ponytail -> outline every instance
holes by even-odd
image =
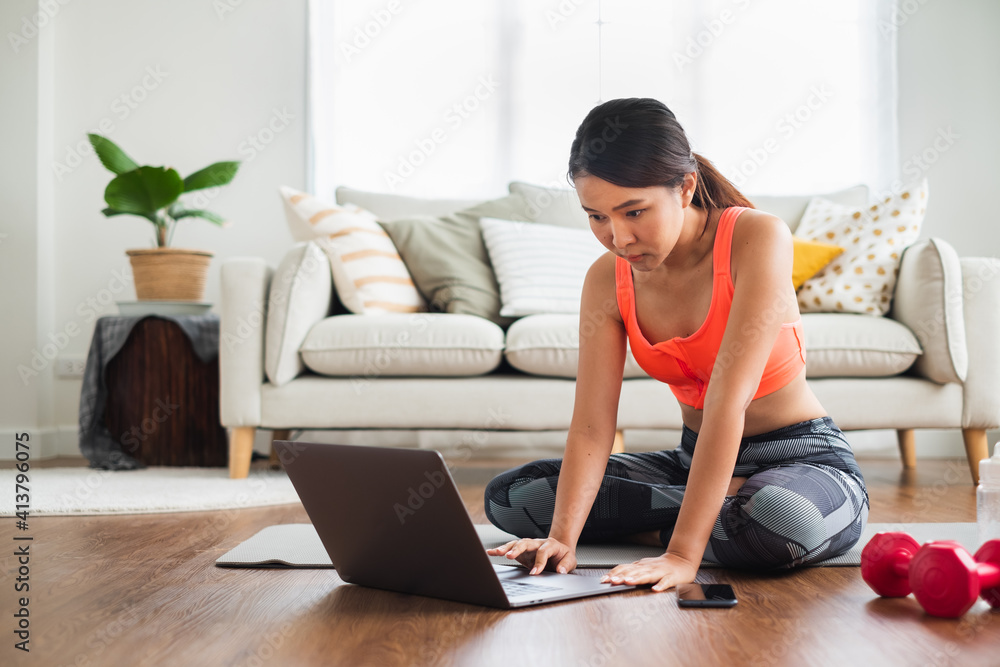
[[[694,205],[706,210],[736,206],[755,208],[753,204],[726,178],[718,171],[710,161],[699,154],[692,152],[697,162],[697,182],[692,201]]]

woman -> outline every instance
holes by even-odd
[[[501,474],[487,485],[484,505],[491,523],[521,538],[487,552],[516,559],[536,574],[547,568],[567,573],[576,567],[575,548],[578,541],[629,541],[665,547],[664,555],[614,567],[603,582],[652,585],[657,592],[694,580],[703,557],[724,566],[763,569],[795,567],[843,553],[857,542],[867,521],[869,502],[864,480],[847,440],[806,384],[802,324],[791,280],[793,247],[789,226],[775,216],[759,211],[705,159],[692,153],[682,128],[668,107],[653,99],[618,99],[597,106],[584,119],[572,144],[569,172],[595,235],[609,251],[588,269],[581,300],[580,354],[574,410],[563,459],[539,460]],[[683,426],[681,445],[673,451],[612,454],[627,340],[638,363],[649,375],[669,384],[681,407]]]

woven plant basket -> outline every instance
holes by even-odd
[[[213,253],[205,251],[173,248],[152,248],[127,250],[132,268],[137,299],[141,301],[181,301],[202,302],[208,270]]]

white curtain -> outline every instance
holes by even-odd
[[[330,199],[336,185],[416,196],[480,198],[501,196],[512,179],[564,187],[568,152],[576,128],[594,104],[618,97],[655,97],[672,109],[688,134],[693,149],[709,159],[747,194],[800,194],[824,192],[862,183],[881,191],[898,175],[894,0],[544,0],[310,0],[310,191]]]

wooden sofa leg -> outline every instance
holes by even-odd
[[[962,429],[967,458],[974,484],[978,485],[979,481],[979,464],[980,460],[989,457],[987,434],[985,429],[970,429]]]
[[[612,448],[611,453],[625,453],[624,443],[623,430],[619,429],[620,430],[616,430]]]
[[[231,429],[229,447],[229,476],[233,479],[243,479],[248,477],[253,450],[254,437],[256,428],[251,427],[236,427]]]
[[[916,468],[915,433],[914,429],[897,429],[897,435],[899,448],[902,461],[904,468]]]
[[[289,440],[291,433],[291,429],[274,429],[272,433],[269,461],[269,467],[274,470],[281,469],[281,464],[274,446],[274,442],[277,440]]]

